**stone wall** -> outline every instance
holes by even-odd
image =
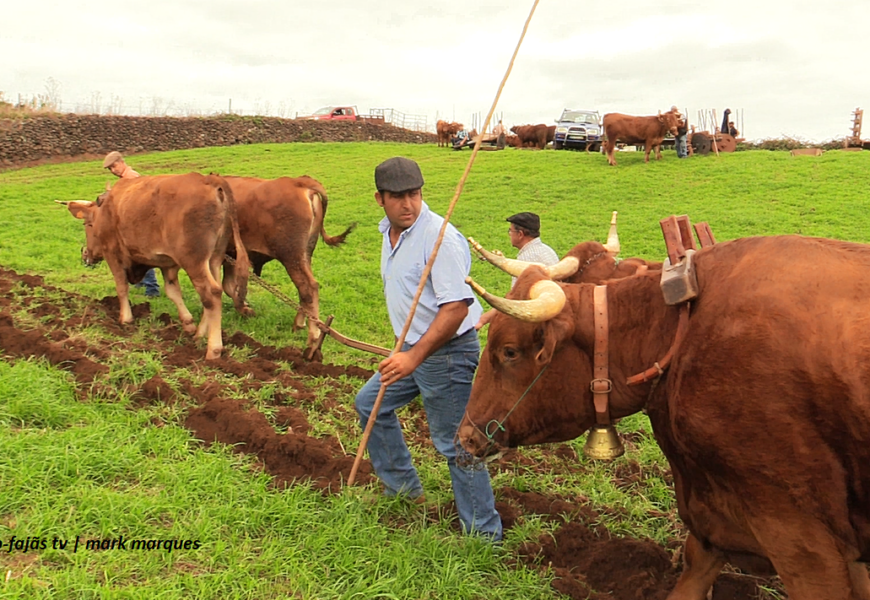
[[[213,146],[260,143],[376,141],[386,141],[406,143],[436,143],[435,134],[364,122],[292,120],[266,117],[238,117],[230,115],[204,118],[139,117],[84,115],[39,116],[18,120],[0,120],[0,166],[11,166],[50,159],[83,155],[103,155],[115,149],[127,154],[149,151],[163,151]]]

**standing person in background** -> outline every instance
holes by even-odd
[[[506,134],[506,130],[501,120],[499,120],[497,125],[493,128],[493,132],[497,137],[496,147],[499,149],[503,149],[505,146]]]
[[[109,170],[114,175],[120,178],[135,178],[140,177],[140,174],[127,165],[120,152],[116,151],[112,151],[104,158],[103,167]],[[154,269],[148,270],[140,283],[135,284],[136,287],[145,287],[145,294],[146,298],[155,298],[160,296],[160,287],[157,281]]]
[[[688,132],[687,118],[681,118],[678,120],[677,135],[675,139],[675,148],[678,158],[684,158],[688,156],[687,136]]]
[[[474,324],[483,311],[470,287],[463,281],[470,271],[471,259],[469,247],[464,238],[452,225],[448,225],[440,249],[427,280],[403,347],[380,363],[377,371],[356,396],[355,405],[361,424],[365,428],[382,385],[387,385],[368,445],[372,467],[383,485],[385,496],[404,496],[417,503],[424,503],[424,491],[405,441],[396,411],[421,395],[434,447],[447,459],[458,514],[464,531],[476,534],[497,542],[502,539],[502,524],[497,511],[488,471],[482,463],[460,466],[456,460],[461,448],[453,442],[470,395],[473,377],[479,361],[480,346]],[[422,189],[424,182],[418,163],[406,158],[394,156],[375,168],[376,201],[386,215],[378,225],[382,236],[381,273],[388,313],[395,335],[399,337],[406,321],[423,271],[439,235],[444,219],[431,211],[423,201]]]
[[[549,267],[560,262],[558,256],[552,248],[542,242],[540,238],[540,218],[537,214],[529,212],[520,212],[505,219],[511,224],[508,230],[512,246],[519,250],[517,260],[528,262],[537,262]],[[475,325],[475,329],[479,330],[490,322],[497,312],[494,308],[484,313]],[[513,277],[511,287],[516,284],[516,277]]]
[[[720,133],[729,134],[730,126],[729,128],[729,123],[731,111],[730,108],[726,108],[723,114],[723,118],[722,123],[720,129]]]

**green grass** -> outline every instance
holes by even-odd
[[[0,483],[4,492],[0,501],[0,540],[36,538],[46,541],[45,551],[0,553],[0,564],[11,574],[2,591],[3,597],[68,598],[424,598],[483,598],[494,586],[504,598],[547,598],[538,576],[505,567],[486,543],[452,536],[446,523],[424,526],[421,516],[396,502],[371,506],[350,493],[326,497],[302,484],[280,492],[269,487],[269,477],[251,467],[251,460],[217,447],[206,451],[191,441],[188,431],[178,426],[150,427],[151,410],[128,410],[125,401],[78,403],[67,377],[39,362],[21,361],[13,366],[0,361]],[[121,537],[130,540],[197,540],[201,546],[195,550],[108,550],[100,552],[84,548],[85,540]],[[409,524],[398,530],[380,523],[386,513],[405,512]],[[65,549],[54,548],[54,539],[69,542]]]
[[[658,220],[671,214],[688,214],[694,222],[708,221],[718,240],[754,235],[794,233],[868,241],[866,189],[870,179],[868,154],[831,151],[820,157],[791,157],[786,153],[751,151],[678,161],[668,152],[662,161],[644,164],[642,153],[618,154],[619,166],[610,169],[602,156],[577,152],[509,151],[480,153],[451,222],[489,248],[500,248],[511,255],[504,217],[527,209],[542,215],[543,239],[561,255],[580,241],[605,238],[611,210],[618,210],[623,255],[659,259],[665,255]],[[333,235],[353,221],[361,224],[343,247],[332,249],[321,243],[314,256],[314,272],[321,286],[321,313],[336,315],[335,327],[346,335],[381,345],[391,345],[393,335],[386,317],[379,277],[379,235],[376,226],[383,214],[373,199],[373,167],[382,160],[399,153],[420,161],[426,181],[424,198],[435,211],[444,214],[469,155],[431,147],[381,143],[256,145],[171,152],[131,157],[130,161],[140,172],[150,174],[197,171],[269,177],[308,174],[322,181],[330,196],[326,226]],[[111,176],[94,161],[11,171],[0,174],[0,218],[8,225],[0,244],[0,264],[19,270],[45,275],[47,282],[94,297],[115,293],[108,268],[104,264],[92,271],[79,267],[79,249],[83,242],[82,225],[51,200],[95,199]],[[226,328],[245,330],[263,343],[304,344],[304,332],[288,335],[295,312],[268,293],[252,285],[251,300],[259,317],[244,321],[225,302]],[[476,260],[471,275],[492,291],[507,292],[510,279]],[[278,262],[267,264],[263,277],[292,296],[297,293]],[[326,352],[343,363],[367,356],[327,341]],[[197,300],[188,281],[182,283],[190,309],[198,314]],[[169,299],[157,300],[156,311],[176,312]]]
[[[476,540],[456,536],[446,522],[430,523],[401,502],[367,505],[353,489],[327,498],[303,485],[276,492],[250,460],[219,447],[203,450],[183,427],[183,409],[158,405],[132,411],[125,396],[77,402],[68,376],[37,362],[0,363],[0,542],[11,537],[198,539],[203,548],[167,553],[40,551],[25,558],[0,551],[0,561],[11,574],[0,596],[59,598],[409,598],[551,598],[554,594],[539,573],[506,567],[503,557],[550,526],[528,516],[509,534],[501,555]],[[642,153],[617,155],[619,166],[610,168],[602,156],[573,152],[507,150],[480,154],[452,219],[463,234],[512,256],[505,217],[527,209],[541,214],[544,240],[561,255],[580,241],[605,239],[611,210],[618,210],[623,255],[662,260],[664,251],[658,220],[671,214],[688,214],[694,222],[708,220],[718,241],[744,236],[797,233],[866,242],[870,236],[870,153],[829,152],[818,158],[758,151],[678,161],[668,152],[663,161],[644,164]],[[336,315],[335,327],[348,336],[387,347],[393,345],[379,278],[379,210],[373,198],[373,169],[381,160],[400,154],[419,160],[426,180],[424,199],[443,215],[470,155],[427,146],[360,144],[251,145],[132,156],[128,162],[143,174],[196,171],[268,177],[308,174],[322,181],[330,196],[325,228],[333,235],[355,220],[361,224],[342,248],[319,246],[313,269],[321,285],[321,313]],[[107,267],[84,270],[78,256],[84,237],[81,224],[51,200],[95,199],[110,177],[97,161],[0,172],[0,217],[6,225],[0,244],[0,266],[45,277],[46,282],[95,299],[116,293]],[[659,473],[667,467],[641,414],[620,422],[622,431],[642,431],[626,457],[607,467],[587,460],[516,469],[495,474],[494,488],[513,487],[588,502],[612,531],[667,541],[680,534],[673,493]],[[291,332],[294,311],[254,286],[249,296],[258,316],[244,320],[224,301],[224,327],[229,335],[240,329],[264,344],[303,346],[306,332]],[[317,381],[305,382],[317,396],[308,414],[315,435],[338,435],[349,452],[355,450],[360,436],[349,391],[337,399],[344,412],[318,415]],[[125,352],[120,345],[107,380],[121,388],[163,373],[159,357],[145,351]],[[446,467],[430,448],[412,446],[428,496],[447,503],[452,497]],[[325,341],[326,362],[372,367],[373,356]],[[508,292],[510,278],[475,260],[471,275],[493,292]],[[612,473],[629,460],[637,461],[649,476],[627,487],[614,484]],[[296,292],[280,265],[269,263],[263,277],[295,298]],[[190,283],[182,280],[185,300],[196,317],[201,311]],[[154,318],[141,322],[137,339],[147,340],[159,323]],[[170,300],[152,301],[152,312],[177,314]],[[196,382],[218,376],[207,371],[190,375]],[[252,403],[266,401],[273,390],[266,386]],[[534,447],[523,452],[536,460],[544,455]],[[570,443],[581,457],[583,438]],[[166,422],[164,427],[151,426],[153,417]],[[245,359],[247,350],[231,351]]]

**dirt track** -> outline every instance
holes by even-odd
[[[157,374],[140,385],[126,385],[138,407],[154,403],[181,403],[189,408],[185,424],[199,440],[232,444],[238,452],[255,454],[278,488],[306,480],[325,493],[338,493],[354,462],[337,439],[309,437],[309,425],[302,409],[314,402],[314,394],[304,381],[311,377],[325,377],[326,397],[320,400],[320,410],[336,411],[344,419],[356,419],[354,412],[335,401],[336,394],[355,391],[339,378],[342,374],[366,379],[372,372],[359,368],[304,362],[298,349],[266,346],[239,332],[224,340],[227,347],[248,348],[251,357],[242,362],[227,357],[208,363],[208,367],[233,377],[228,385],[211,377],[198,386],[182,374],[202,369],[204,352],[180,328],[177,320],[164,313],[157,318],[163,326],[155,331],[158,345],[132,342],[134,328],[118,325],[118,298],[109,297],[96,301],[46,285],[39,276],[20,275],[0,267],[0,350],[6,359],[39,356],[74,375],[82,399],[95,392],[110,398],[118,393],[117,387],[108,382],[108,360],[119,353],[141,350],[163,354],[163,374],[173,373],[174,388]],[[559,525],[554,536],[544,536],[536,543],[528,543],[507,560],[542,569],[552,568],[557,577],[552,586],[572,599],[664,600],[679,575],[679,539],[666,548],[647,540],[615,537],[597,523],[601,516],[589,507],[568,499],[504,488],[496,489],[498,508],[507,530],[525,515],[538,514]],[[781,589],[777,581],[734,574],[721,574],[714,588],[713,600],[744,600],[764,597],[756,584]],[[227,397],[252,396],[266,384],[279,386],[271,401],[277,410],[272,421],[245,401]],[[575,469],[576,456],[571,446],[563,445],[547,450],[549,460],[563,470]],[[491,467],[498,470],[536,469],[536,463],[512,450]],[[428,444],[423,410],[413,405],[407,417],[415,433],[409,443]],[[616,468],[614,478],[629,484],[645,477],[637,462]],[[83,327],[96,326],[107,332],[107,337],[96,342],[79,334]],[[434,523],[445,513],[456,515],[452,506],[427,508]],[[371,465],[364,460],[358,476],[361,485],[372,481]],[[140,318],[150,314],[149,304],[135,305],[134,316]],[[588,597],[591,588],[600,593]]]

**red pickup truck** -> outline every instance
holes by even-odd
[[[375,115],[360,115],[356,106],[329,106],[319,109],[309,116],[299,117],[300,119],[315,120],[326,120],[341,121],[345,120],[354,121],[362,121],[377,122],[383,124],[384,120],[383,114]]]
[[[358,112],[355,106],[330,106],[319,109],[309,116],[300,118],[315,120],[359,120]]]

